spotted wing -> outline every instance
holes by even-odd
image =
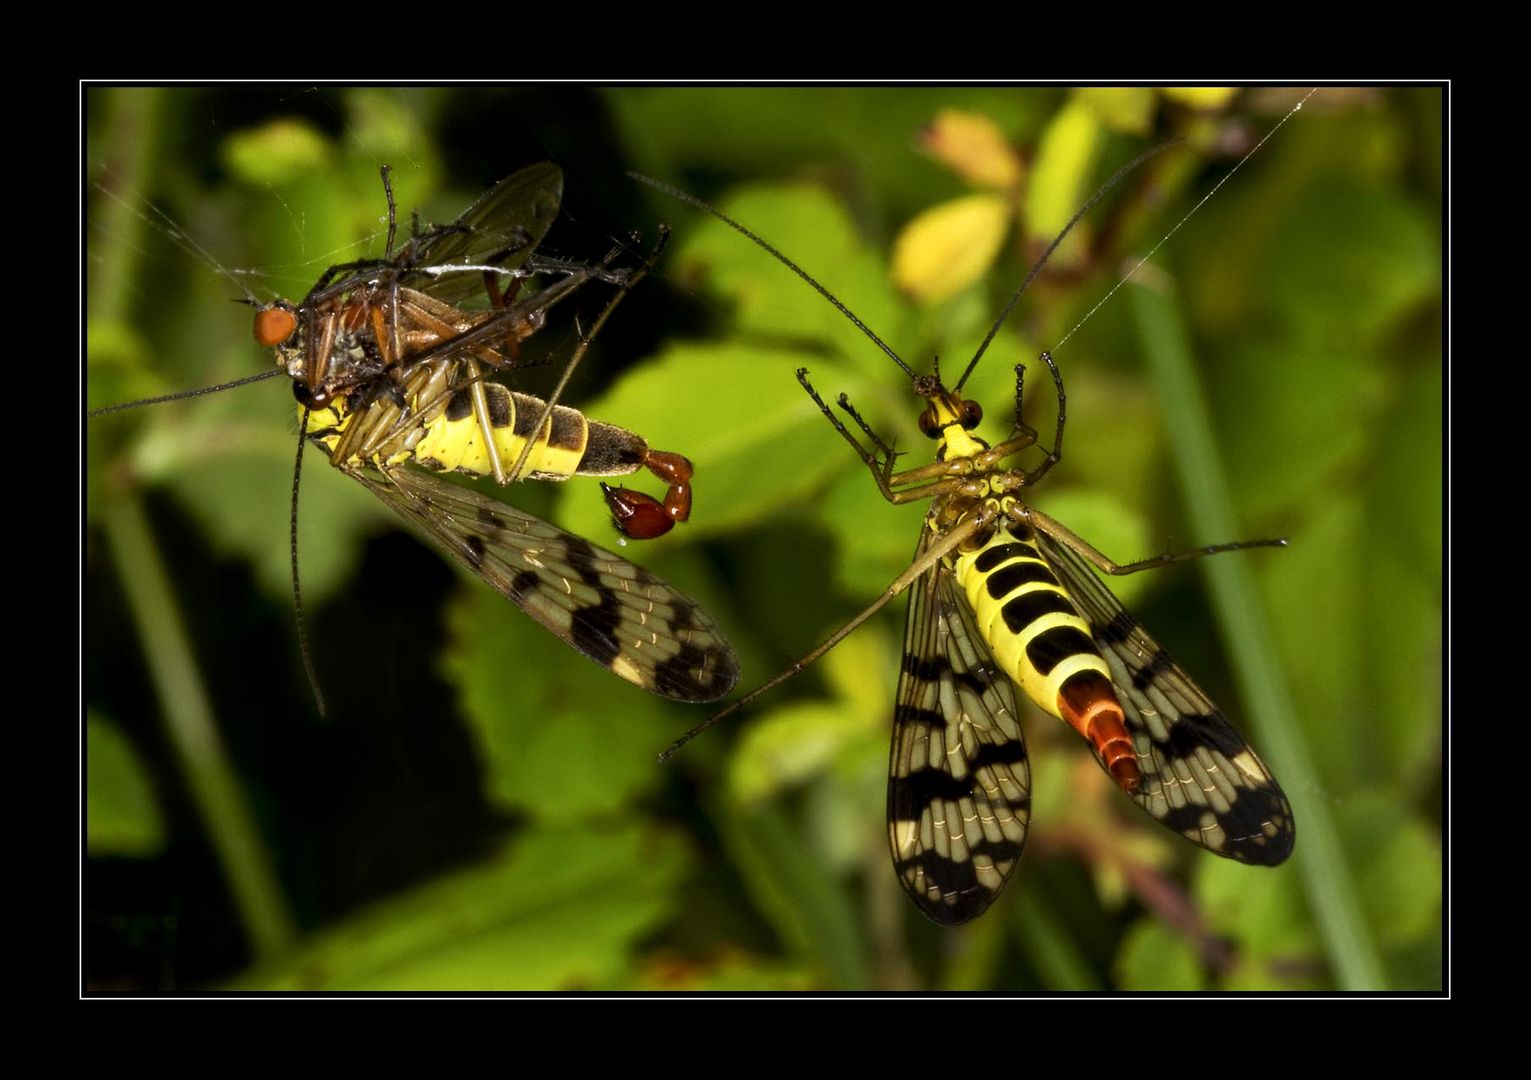
[[[385,470],[347,470],[435,546],[467,568],[585,656],[623,678],[664,697],[687,702],[710,702],[726,696],[739,674],[738,660],[716,624],[698,605],[649,572],[543,520],[425,472],[398,468]]]
[[[1252,748],[1197,685],[1133,619],[1080,555],[1058,539],[1038,532],[1039,545],[1088,623],[1110,669],[1135,746],[1144,783],[1133,799],[1157,821],[1216,854],[1251,864],[1276,865],[1288,858],[1296,836],[1291,809],[1279,785]]]
[[[528,166],[507,177],[484,194],[455,221],[424,241],[410,262],[419,269],[406,276],[407,284],[450,304],[459,305],[473,297],[484,297],[484,284],[481,272],[442,272],[453,266],[494,266],[511,271],[525,262],[541,242],[559,211],[564,181],[559,166],[545,162]]]
[[[995,663],[950,569],[940,562],[914,584],[910,602],[894,719],[888,799],[888,826],[893,862],[906,890],[926,915],[938,923],[956,925],[983,913],[1004,886],[1020,857],[1030,815],[1029,772],[1013,684]],[[923,554],[937,534],[926,528],[915,557]]]

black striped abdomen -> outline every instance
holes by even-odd
[[[1102,764],[1124,790],[1135,791],[1141,779],[1124,714],[1111,681],[1110,670],[1092,636],[1091,629],[1024,527],[1002,525],[981,549],[958,556],[954,569],[995,660],[1041,709],[1069,723],[1090,742]]]
[[[368,462],[387,468],[412,458],[427,469],[493,475],[494,468],[470,386],[453,386],[462,371],[457,358],[422,363],[408,372],[397,392],[379,392],[361,408],[348,412],[345,398],[312,415],[310,425],[337,465],[346,466]],[[641,437],[616,426],[589,420],[577,410],[557,405],[538,431],[531,430],[546,406],[544,401],[488,381],[483,384],[489,431],[502,467],[508,469],[518,460],[528,440],[533,444],[522,474],[532,479],[563,480],[573,475],[618,476],[636,472],[648,460],[649,448]]]

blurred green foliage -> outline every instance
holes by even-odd
[[[623,550],[704,603],[739,649],[747,690],[861,610],[909,561],[924,506],[889,506],[792,377],[803,366],[826,398],[845,391],[876,429],[922,460],[908,383],[858,330],[768,255],[714,221],[623,176],[636,169],[716,202],[812,273],[918,370],[963,365],[1051,232],[1118,164],[1173,135],[1187,141],[1133,173],[1083,221],[1076,241],[1022,299],[969,385],[997,435],[1014,407],[1014,365],[1052,347],[1068,383],[1068,445],[1035,501],[1120,560],[1234,537],[1190,535],[1133,307],[1120,292],[1056,347],[1124,272],[1224,177],[1228,181],[1137,276],[1187,319],[1241,536],[1289,536],[1288,550],[1245,553],[1276,648],[1264,661],[1289,690],[1315,779],[1287,789],[1298,817],[1298,857],[1273,872],[1215,860],[1156,827],[1115,792],[1074,736],[1048,717],[1026,716],[1036,802],[1029,849],[1007,893],[986,916],[955,932],[927,925],[902,895],[885,851],[884,780],[904,603],[897,601],[809,671],[660,767],[654,753],[704,716],[614,680],[410,538],[361,490],[308,453],[299,523],[305,598],[329,718],[318,717],[297,656],[288,574],[288,504],[296,426],[287,387],[273,382],[86,423],[87,987],[99,989],[1097,989],[1320,989],[1344,985],[1345,950],[1378,958],[1381,987],[1427,991],[1442,986],[1442,99],[1437,89],[1322,90],[1231,178],[1228,168],[1296,102],[1292,90],[1246,90],[1200,113],[1181,95],[1144,90],[880,88],[94,89],[87,93],[87,406],[227,381],[267,365],[237,298],[299,297],[326,266],[382,250],[381,163],[390,163],[401,212],[447,222],[501,175],[550,157],[566,170],[565,210],[546,247],[587,261],[663,220],[677,229],[670,253],[605,329],[565,400],[694,460],[696,516],[669,538]],[[142,502],[224,747],[297,938],[256,934],[207,812],[166,729],[127,581],[145,573],[120,553],[117,508]],[[1014,148],[1024,179],[996,264],[984,281],[923,307],[901,297],[887,270],[894,236],[920,213],[972,189],[918,145],[921,129],[952,108],[989,118]],[[1111,583],[1259,747],[1193,566]],[[1304,822],[1332,824],[1365,924],[1361,942],[1337,942],[1302,866]],[[616,543],[592,482],[519,485],[504,498],[610,547]],[[566,312],[529,343],[528,391],[550,386],[577,333]],[[1051,432],[1051,390],[1032,374],[1027,419]]]

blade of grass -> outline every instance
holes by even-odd
[[[1322,783],[1296,715],[1288,687],[1275,662],[1276,651],[1266,617],[1246,561],[1236,556],[1201,560],[1217,616],[1258,743],[1291,800],[1300,831],[1295,853],[1309,902],[1340,986],[1354,990],[1386,990],[1386,978],[1370,927],[1366,923],[1352,871],[1325,800],[1308,797],[1322,790]],[[1197,542],[1223,541],[1238,535],[1226,480],[1215,445],[1205,396],[1197,377],[1183,316],[1173,296],[1140,284],[1129,289],[1140,335],[1161,400],[1168,440]]]
[[[1072,933],[1038,888],[1022,889],[1014,900],[1014,920],[1019,946],[1034,966],[1048,989],[1064,991],[1099,991],[1102,987],[1088,960],[1078,946]]]
[[[143,645],[144,655],[165,715],[166,731],[242,917],[253,951],[260,958],[268,958],[286,950],[296,935],[262,837],[220,737],[204,687],[163,566],[137,498],[125,492],[114,498],[101,519]]]
[[[286,950],[295,937],[295,927],[252,813],[219,736],[206,693],[157,548],[135,491],[129,483],[111,485],[101,522],[138,630],[146,661],[163,708],[167,734],[217,855],[256,956],[265,959]],[[116,91],[103,100],[112,117],[114,171],[111,182],[142,191],[150,165],[159,101],[155,94],[136,88]],[[109,204],[106,212],[115,216],[95,250],[99,273],[93,277],[89,311],[92,319],[115,320],[125,317],[130,282],[138,262],[140,219]]]
[[[713,816],[722,823],[734,856],[761,909],[776,926],[784,939],[810,956],[822,968],[830,988],[837,990],[864,990],[873,986],[870,952],[854,908],[822,860],[815,855],[808,840],[784,812],[769,806],[726,808]]]

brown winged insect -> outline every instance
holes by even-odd
[[[536,251],[559,209],[563,176],[556,165],[544,163],[523,168],[495,185],[451,224],[411,229],[411,236],[395,251],[397,221],[387,170],[388,234],[384,256],[331,266],[300,301],[256,304],[255,338],[275,353],[275,375],[290,377],[299,406],[301,436],[324,450],[333,466],[362,484],[422,536],[590,659],[630,682],[675,701],[700,702],[722,698],[737,680],[738,661],[710,616],[658,577],[620,557],[521,510],[440,478],[448,470],[493,477],[503,485],[520,478],[563,480],[575,475],[612,477],[647,469],[667,483],[664,499],[601,484],[619,531],[637,540],[657,537],[689,516],[691,464],[681,455],[651,449],[641,436],[556,403],[559,388],[548,401],[512,391],[492,379],[516,366],[521,342],[540,329],[554,306],[594,280],[615,284],[616,292],[568,362],[565,381],[598,329],[659,253],[635,271],[614,266],[621,247],[592,267],[541,257]],[[165,400],[161,397],[96,411],[103,412]],[[527,281],[551,280],[523,296]]]

